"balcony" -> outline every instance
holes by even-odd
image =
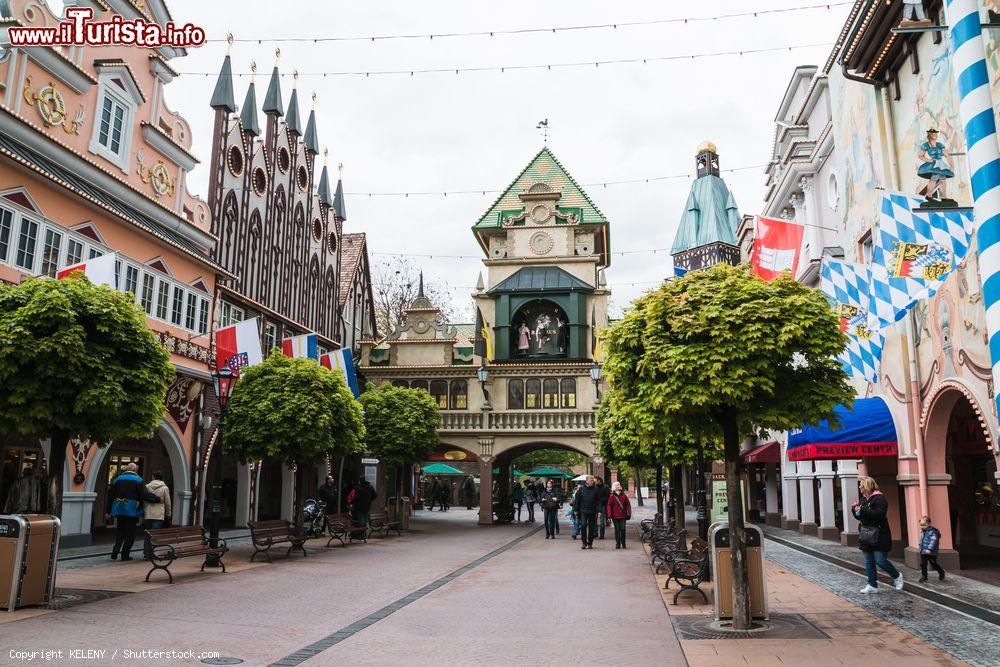
[[[489,412],[485,413],[473,412],[444,411],[440,413],[442,431],[476,431],[507,432],[570,432],[594,430],[596,422],[596,413],[588,411],[562,411],[552,410],[530,411],[519,410],[517,411]]]

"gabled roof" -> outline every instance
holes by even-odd
[[[341,256],[340,278],[338,298],[338,308],[342,309],[346,304],[361,264],[361,258],[366,254],[366,235],[362,233],[346,233],[342,235],[340,248]]]
[[[710,175],[698,178],[692,184],[686,206],[680,222],[671,252],[673,254],[694,248],[714,243],[723,243],[738,246],[736,232],[742,220],[734,199],[725,182],[719,177]]]
[[[477,222],[473,229],[500,227],[500,213],[505,210],[524,209],[524,204],[518,196],[532,185],[541,181],[564,195],[558,201],[558,207],[576,207],[582,209],[582,224],[608,224],[608,220],[548,148],[544,146]]]
[[[538,267],[524,267],[486,292],[490,294],[521,292],[559,292],[576,291],[593,292],[594,288],[561,268],[553,266],[542,266]]]

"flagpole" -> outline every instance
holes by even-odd
[[[982,282],[994,387],[1000,387],[1000,153],[990,87],[990,79],[983,40],[978,0],[947,0],[945,8],[946,21],[950,26],[952,66],[960,98],[959,110],[964,129],[974,201],[974,215],[978,245],[980,278]]]

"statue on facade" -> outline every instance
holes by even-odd
[[[522,321],[520,326],[518,329],[518,349],[520,354],[525,355],[529,353],[529,339],[530,331],[527,326],[526,322]]]
[[[918,158],[921,162],[917,172],[918,177],[924,180],[924,184],[917,193],[930,201],[944,202],[947,197],[947,179],[953,178],[954,174],[947,152],[947,146],[942,142],[938,140],[938,130],[933,128],[926,131],[927,140],[920,145]]]
[[[927,18],[923,4],[923,0],[903,0],[903,10],[902,19],[899,25],[900,28],[925,28],[934,26],[932,21]]]

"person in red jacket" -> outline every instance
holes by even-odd
[[[627,520],[631,519],[632,512],[630,499],[623,491],[620,482],[615,481],[612,487],[612,491],[607,501],[606,510],[606,515],[611,518],[614,525],[616,545],[616,549],[626,549],[626,524]]]

